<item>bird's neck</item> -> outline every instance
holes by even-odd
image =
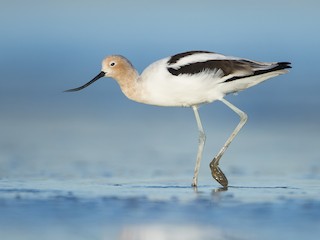
[[[122,91],[125,95],[127,97],[132,100],[140,102],[139,101],[139,100],[141,97],[140,89],[138,85],[139,85],[138,81],[139,77],[139,73],[134,69],[129,69],[131,70],[126,71],[116,78],[117,81]]]

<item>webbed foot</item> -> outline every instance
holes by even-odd
[[[212,177],[219,183],[224,187],[227,187],[228,185],[228,181],[226,177],[222,171],[216,163],[215,165],[215,157],[212,162],[211,162],[209,166],[210,166]]]

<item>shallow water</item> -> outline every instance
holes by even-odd
[[[190,187],[193,171],[197,140],[197,131],[192,118],[179,123],[179,119],[172,118],[169,125],[151,118],[153,127],[148,126],[150,121],[141,122],[139,118],[130,118],[130,125],[123,124],[126,120],[116,122],[85,118],[57,119],[53,118],[45,121],[40,120],[25,121],[23,125],[16,124],[12,121],[4,123],[8,126],[3,132],[1,144],[0,215],[0,227],[1,239],[106,239],[133,240],[156,239],[162,240],[191,239],[316,239],[320,232],[318,227],[320,223],[320,203],[319,164],[316,150],[317,142],[317,125],[311,125],[298,128],[294,126],[285,126],[275,129],[266,127],[275,124],[267,123],[262,130],[263,121],[257,128],[254,123],[248,124],[227,151],[221,162],[221,167],[229,179],[229,189],[222,189],[211,177],[208,165],[212,155],[223,143],[234,123],[225,123],[219,126],[206,125],[208,138],[199,177],[199,186],[196,190]],[[137,139],[136,129],[146,129],[150,130],[140,132]],[[304,144],[309,139],[310,145]]]
[[[3,239],[55,239],[59,238],[80,239],[208,239],[316,239],[319,233],[320,214],[319,187],[318,181],[311,180],[295,182],[286,180],[286,185],[265,179],[243,186],[231,186],[226,190],[212,187],[212,183],[194,189],[181,182],[156,179],[133,183],[119,182],[112,179],[69,180],[46,180],[42,179],[30,180],[4,180],[0,182],[1,201],[0,230]]]

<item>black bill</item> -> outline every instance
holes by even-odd
[[[65,92],[72,92],[81,90],[85,88],[93,83],[99,79],[105,76],[105,72],[102,71],[90,81],[87,83],[77,88],[70,89],[68,90],[63,91]]]

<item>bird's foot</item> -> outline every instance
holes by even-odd
[[[193,179],[193,183],[192,181],[191,187],[196,188],[197,188],[197,178],[194,177]]]
[[[211,173],[213,178],[224,187],[227,187],[228,185],[228,181],[226,177],[222,171],[216,163],[216,158],[214,158],[210,164]]]

